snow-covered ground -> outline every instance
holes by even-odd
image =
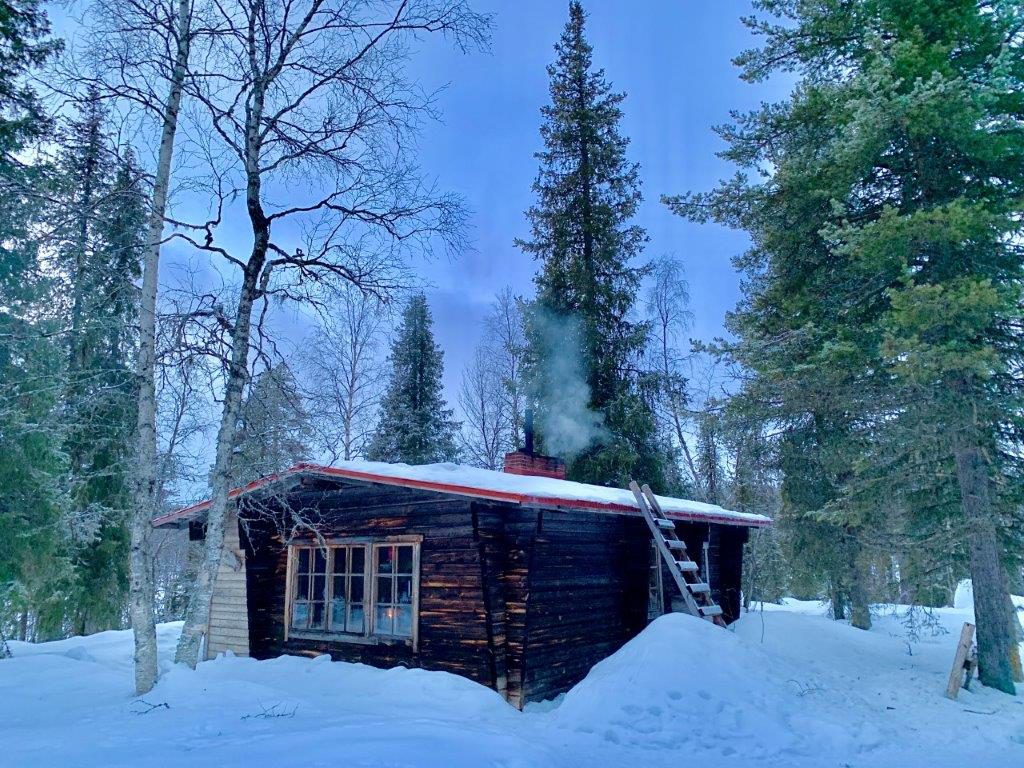
[[[934,625],[908,629],[904,607],[880,607],[874,630],[865,633],[827,619],[820,604],[791,601],[744,617],[730,633],[685,615],[664,616],[562,698],[516,712],[491,691],[454,675],[416,670],[378,670],[365,666],[294,657],[263,661],[223,657],[191,671],[169,664],[179,624],[159,627],[163,675],[156,689],[141,700],[131,697],[131,633],[111,632],[39,645],[11,643],[15,658],[0,662],[0,765],[4,767],[156,766],[301,766],[473,768],[660,766],[952,767],[1019,768],[1024,765],[1024,696],[1014,698],[977,687],[952,702],[942,697],[962,621],[971,619],[970,608],[934,610]]]

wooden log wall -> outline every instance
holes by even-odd
[[[500,573],[501,559],[495,537],[496,513],[484,520],[492,532],[480,537],[470,499],[382,486],[335,489],[295,489],[287,495],[287,507],[300,511],[305,520],[314,520],[323,536],[340,538],[422,534],[420,562],[418,653],[405,640],[387,640],[359,643],[327,638],[313,640],[290,637],[285,641],[284,621],[287,561],[288,513],[283,507],[268,515],[268,504],[256,515],[242,511],[247,523],[248,586],[251,656],[262,659],[284,654],[330,654],[332,658],[383,667],[404,666],[449,671],[500,690],[506,674],[503,661],[495,656],[494,643],[504,641],[500,610],[492,581],[485,579],[484,562],[494,574]],[[496,610],[488,611],[488,600]]]
[[[646,626],[650,547],[650,535],[644,522],[638,517],[563,511],[518,509],[508,513],[505,524],[507,546],[506,593],[509,680],[508,699],[515,705],[551,698],[569,689],[586,675],[590,668],[634,637]],[[690,552],[703,568],[704,540],[709,539],[709,567],[715,598],[720,602],[728,622],[739,616],[742,547],[747,535],[746,528],[681,522],[677,527]],[[670,575],[664,572],[666,611],[676,590]]]
[[[249,654],[260,659],[285,654],[330,654],[333,658],[385,667],[400,665],[450,671],[494,688],[516,706],[557,696],[583,678],[590,668],[640,632],[646,626],[650,535],[640,517],[570,511],[533,509],[385,486],[299,487],[275,504],[263,503],[258,512],[243,508],[242,542],[245,547]],[[335,538],[421,535],[418,651],[404,641],[355,643],[337,639],[285,638],[286,543],[294,534],[294,510],[301,510],[302,519],[315,522],[322,535]],[[729,621],[739,616],[742,547],[748,533],[744,528],[688,523],[677,526],[694,558],[703,558],[703,541],[710,535],[710,565],[713,590]],[[675,592],[666,573],[666,603]]]
[[[646,625],[649,538],[640,518],[568,511],[515,509],[508,511],[506,521],[507,563],[505,576],[509,680],[508,699],[516,705],[554,697],[582,679],[594,664],[612,653]]]
[[[225,651],[230,651],[239,656],[249,656],[249,633],[247,599],[246,554],[240,543],[239,524],[236,512],[230,510],[225,521],[224,546],[212,593],[207,641],[206,658],[211,659]]]

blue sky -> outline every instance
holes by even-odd
[[[724,314],[738,299],[739,279],[729,260],[746,247],[745,235],[713,225],[696,226],[672,215],[659,201],[660,194],[707,189],[734,170],[715,155],[724,146],[711,127],[727,120],[730,109],[746,110],[785,94],[779,83],[751,85],[741,81],[730,59],[754,42],[739,19],[752,11],[745,0],[650,0],[588,0],[588,34],[596,60],[616,89],[626,93],[622,131],[631,138],[630,158],[640,163],[644,197],[638,220],[649,233],[648,256],[672,252],[684,261],[692,293],[693,337],[707,339],[722,333]],[[473,251],[454,261],[438,260],[419,268],[434,287],[428,292],[440,345],[445,349],[447,389],[453,398],[462,371],[478,338],[479,323],[495,293],[507,285],[529,296],[537,264],[513,246],[513,239],[529,232],[523,213],[532,201],[531,185],[538,166],[532,155],[539,149],[540,107],[548,101],[546,66],[554,59],[553,47],[566,21],[568,3],[560,0],[520,0],[516,2],[477,2],[475,7],[495,14],[491,53],[464,55],[433,43],[413,62],[428,84],[449,84],[438,100],[444,123],[427,127],[420,154],[424,170],[443,187],[463,194],[471,210]]]
[[[469,207],[471,251],[456,258],[417,262],[413,267],[427,284],[438,341],[446,353],[446,390],[450,402],[455,403],[461,375],[479,339],[481,321],[495,295],[507,285],[520,295],[531,296],[537,264],[513,245],[514,238],[529,234],[524,212],[533,200],[531,185],[536,174],[541,106],[548,101],[547,67],[567,17],[568,0],[474,0],[475,9],[494,14],[491,51],[463,54],[438,38],[425,40],[410,62],[411,73],[428,89],[441,89],[436,105],[443,120],[425,126],[419,149],[423,172],[442,190],[460,193]],[[713,225],[694,226],[671,214],[659,201],[660,195],[708,189],[735,170],[715,155],[724,145],[711,128],[727,120],[730,109],[747,110],[785,95],[786,83],[748,84],[740,80],[731,58],[755,43],[739,19],[753,11],[746,0],[584,0],[595,64],[603,69],[615,89],[626,93],[621,131],[631,139],[630,158],[639,163],[644,200],[637,220],[650,235],[645,258],[672,252],[684,262],[690,285],[694,338],[709,339],[723,332],[724,315],[738,299],[739,281],[730,259],[746,247],[745,235]],[[176,242],[165,250],[163,282],[175,282],[174,274],[207,262]],[[311,326],[301,313],[284,309],[278,328],[285,336],[282,350],[299,344]],[[58,5],[48,7],[57,35],[73,39],[77,30],[73,18],[89,7],[78,3],[70,14]],[[240,219],[226,222],[219,235],[228,247],[248,249],[248,226]],[[142,157],[155,152],[155,143],[138,147]],[[198,268],[211,277],[210,265]]]

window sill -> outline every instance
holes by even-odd
[[[374,635],[370,636],[335,633],[300,631],[289,630],[287,640],[298,640],[328,642],[339,642],[360,645],[386,645],[391,646],[400,645],[413,646],[412,638],[378,636]]]

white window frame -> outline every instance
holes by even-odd
[[[284,639],[330,640],[361,644],[409,644],[414,652],[418,650],[419,628],[420,559],[422,535],[398,535],[381,537],[328,538],[320,542],[308,539],[293,539],[287,546],[286,586],[284,616]],[[379,575],[376,571],[377,549],[390,546],[412,546],[412,617],[411,636],[378,633],[376,628],[377,580]],[[363,592],[364,620],[363,633],[337,632],[330,628],[333,597],[335,549],[359,546],[364,548]],[[292,629],[292,615],[295,596],[299,549],[327,549],[327,570],[325,576],[325,629]],[[398,575],[393,572],[391,577],[396,580]]]

